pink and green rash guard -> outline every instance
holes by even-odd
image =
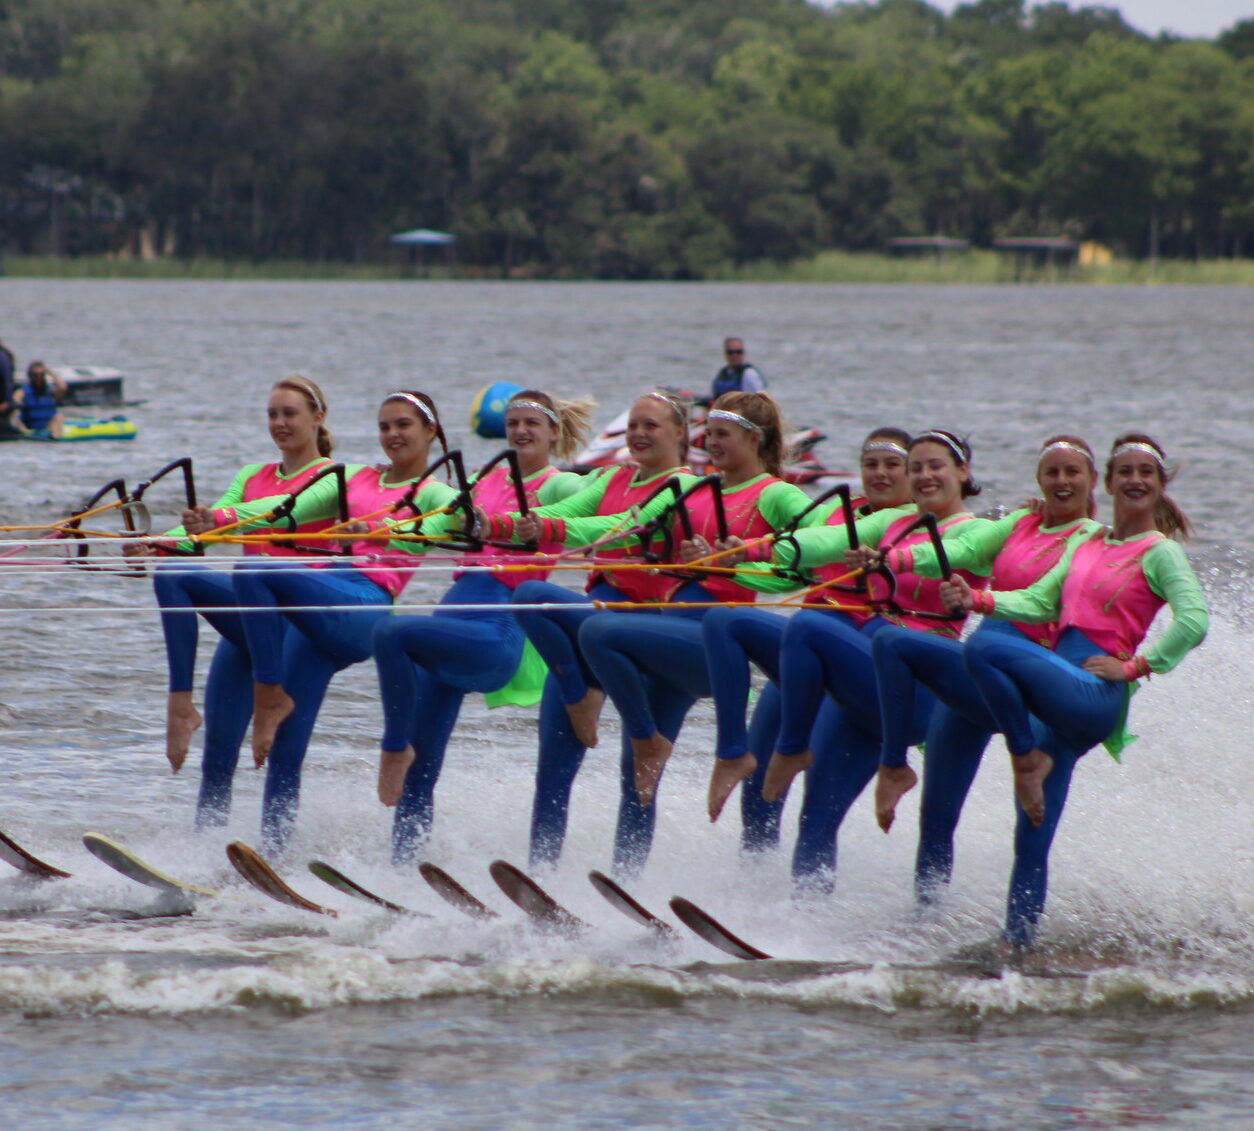
[[[722,493],[727,518],[728,534],[746,539],[759,537],[786,527],[809,506],[809,499],[801,489],[765,473]],[[585,546],[609,534],[647,523],[665,514],[674,498],[668,491],[636,510],[612,514],[600,513],[546,519],[546,531],[568,548]],[[718,536],[713,502],[707,491],[695,493],[686,503],[694,530],[713,542]],[[738,581],[715,575],[705,575],[700,583],[721,600],[751,600],[754,594]],[[643,600],[664,601],[684,583],[681,579],[661,577],[662,585]],[[697,481],[692,474],[667,472],[679,476],[681,491]],[[682,525],[676,518],[672,531],[676,547],[684,536]],[[646,497],[663,477],[659,476],[644,493]],[[644,571],[622,571],[633,576]]]
[[[1170,672],[1207,634],[1208,612],[1204,595],[1182,547],[1155,530],[1121,540],[1099,532],[1070,546],[1057,566],[1026,590],[990,592],[983,600],[993,602],[991,614],[999,618],[1035,622],[1057,619],[1063,631],[1075,627],[1103,651],[1126,660],[1134,657],[1159,609],[1166,603],[1172,610],[1172,622],[1165,632],[1142,654],[1151,672]]]
[[[643,503],[671,476],[680,476],[683,482],[692,482],[692,471],[686,467],[676,467],[642,478],[636,465],[629,464],[600,470],[585,478],[582,489],[554,504],[538,508],[536,513],[545,523],[546,530],[554,534],[565,531],[559,524],[572,519],[599,516],[620,516]],[[586,586],[589,591],[601,580],[615,587],[629,600],[643,602],[663,600],[670,585],[670,579],[642,570],[617,570],[607,567],[591,571]],[[612,545],[596,550],[596,560],[626,558],[635,554],[632,546]]]
[[[799,488],[766,472],[734,487],[721,491],[728,536],[751,542],[788,527],[810,504],[809,497]],[[719,535],[715,503],[709,491],[700,491],[690,497],[687,503],[694,534],[701,535],[713,546]],[[715,600],[726,602],[750,602],[755,600],[755,591],[730,575],[708,574],[700,578],[700,584]],[[672,579],[666,598],[672,597],[686,583],[682,580]],[[673,531],[676,547],[685,535],[677,519]]]
[[[953,568],[989,576],[989,588],[1000,591],[1026,589],[1056,566],[1070,546],[1086,539],[1103,527],[1094,519],[1084,518],[1060,525],[1045,526],[1043,517],[1026,508],[1021,508],[999,519],[977,523],[965,523],[945,539],[946,553]],[[934,546],[924,544],[913,548],[902,547],[890,552],[886,560],[892,569],[911,569],[926,576],[940,576]],[[1053,650],[1062,630],[1057,620],[1036,624],[1014,621],[1013,626],[1034,642]]]
[[[551,465],[523,478],[522,484],[529,507],[557,502],[578,491],[584,484],[584,478],[576,473],[560,471]],[[472,497],[476,505],[489,515],[502,515],[516,510],[518,505],[515,487],[508,467],[498,464],[472,487]],[[543,565],[528,569],[501,570],[493,575],[503,584],[512,590],[529,580],[545,580],[551,571]],[[515,552],[506,548],[487,546],[481,551],[463,556],[464,563],[478,565],[504,565]],[[558,541],[542,541],[537,549],[540,554],[558,554],[562,548]]]
[[[290,475],[284,474],[281,463],[249,464],[238,472],[228,489],[211,507],[215,527],[226,526],[242,518],[264,513],[285,500],[286,496],[301,489],[319,471],[333,462],[329,457],[319,457]],[[243,547],[244,554],[264,554],[278,556],[293,556],[304,552],[301,547],[289,544],[268,543],[263,545],[247,544]],[[329,518],[297,524],[296,532],[317,532],[331,525],[334,518]],[[171,537],[185,537],[186,531],[180,526],[168,532]],[[265,503],[258,509],[244,504]]]
[[[775,563],[783,568],[798,569],[818,579],[820,570],[828,570],[828,578],[846,572],[844,557],[850,548],[851,538],[846,523],[805,527],[795,533],[796,546],[788,541],[777,543],[774,554]],[[945,613],[945,607],[939,596],[940,580],[923,576],[908,568],[896,572],[897,583],[896,600],[901,610],[885,609],[880,615],[904,627],[957,637],[961,631],[963,621],[938,620],[928,616],[916,616],[911,613]],[[904,507],[883,509],[858,520],[855,524],[860,544],[883,547],[891,542],[919,516],[918,508],[912,504]],[[985,521],[963,511],[938,524],[947,547],[956,529]],[[908,549],[930,545],[930,537],[924,529],[906,535],[899,545]],[[956,571],[974,588],[984,588],[987,578],[966,569]],[[871,598],[887,596],[886,583],[872,575],[869,580]],[[837,607],[865,603],[855,595],[842,594],[832,603]],[[861,623],[872,614],[850,612]]]
[[[345,467],[346,489],[346,507],[350,520],[364,519],[374,529],[384,529],[388,520],[402,520],[411,512],[389,515],[375,514],[403,499],[417,481],[421,483],[412,501],[419,514],[438,510],[457,496],[457,491],[447,483],[422,478],[389,483],[387,467],[351,465]],[[430,548],[424,544],[359,539],[348,547],[356,567],[394,598],[402,591],[412,575],[414,553]],[[291,514],[298,530],[325,529],[337,522],[339,514],[338,477],[326,476],[298,495]],[[264,516],[286,497],[281,495],[241,502],[233,508],[234,521]],[[314,548],[323,552],[343,545],[320,540]]]

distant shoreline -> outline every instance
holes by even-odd
[[[1115,285],[1197,285],[1254,286],[1254,260],[1161,260],[1156,262],[1117,259],[1103,266],[1016,266],[1014,260],[990,251],[976,250],[941,255],[892,256],[875,253],[823,252],[813,258],[785,263],[761,262],[737,267],[728,263],[694,282],[982,285],[1010,284]],[[501,272],[485,267],[442,267],[419,270],[397,264],[360,264],[283,261],[258,262],[170,258],[138,260],[109,257],[40,257],[8,256],[0,278],[22,278],[283,281],[501,281]],[[615,282],[620,280],[537,275],[523,268],[512,272],[511,281]]]

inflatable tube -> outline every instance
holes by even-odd
[[[63,442],[75,442],[91,440],[133,440],[137,433],[137,426],[122,415],[106,419],[93,420],[69,419],[64,421],[62,434],[59,439],[44,432],[30,434],[29,439]]]
[[[483,387],[473,400],[470,411],[470,427],[478,436],[489,439],[505,439],[505,411],[510,398],[523,390],[522,386],[507,382],[498,382]]]

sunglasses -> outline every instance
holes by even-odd
[[[743,349],[729,349],[725,351],[728,356],[737,355],[743,355],[744,351]]]

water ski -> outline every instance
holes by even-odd
[[[739,959],[750,960],[771,959],[771,955],[742,940],[702,909],[687,899],[676,896],[669,901],[670,906],[681,922],[701,938],[723,952]]]
[[[514,865],[502,860],[497,860],[490,863],[489,870],[494,880],[506,896],[528,915],[536,924],[547,930],[570,933],[586,929],[588,925],[564,908],[537,883]]]
[[[448,903],[470,917],[480,919],[492,919],[498,917],[498,913],[485,905],[441,868],[429,862],[423,862],[419,867],[420,876]]]
[[[380,896],[361,885],[328,863],[317,860],[308,862],[309,871],[316,877],[340,892],[376,906],[382,907],[397,914],[429,918],[425,913],[409,909]]]
[[[235,841],[226,846],[227,856],[240,875],[259,891],[280,903],[304,910],[335,917],[339,914],[334,910],[320,905],[295,892],[256,851],[243,842]]]
[[[102,862],[133,881],[162,891],[182,894],[216,897],[220,894],[216,890],[188,883],[167,874],[153,867],[119,843],[104,835],[96,832],[88,832],[82,835],[83,846]]]
[[[39,879],[69,878],[71,874],[46,863],[28,851],[0,830],[0,859],[27,875]]]
[[[651,912],[631,896],[624,888],[611,878],[600,871],[593,870],[588,873],[588,877],[594,888],[614,907],[631,920],[665,937],[674,937],[676,933],[673,927]]]

